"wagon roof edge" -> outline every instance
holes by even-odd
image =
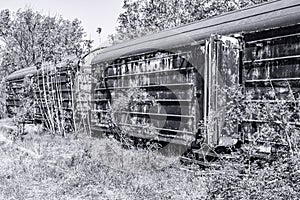
[[[120,57],[127,56],[148,50],[167,50],[171,48],[207,38],[212,34],[231,34],[246,31],[265,29],[271,28],[277,26],[290,25],[299,23],[300,15],[300,4],[299,0],[276,0],[230,12],[210,18],[187,24],[167,30],[162,31],[138,38],[133,40],[125,41],[121,43],[104,49],[92,60],[92,64],[116,59]]]

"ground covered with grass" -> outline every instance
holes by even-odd
[[[0,199],[118,199],[202,199],[205,195],[205,188],[204,177],[188,171],[182,170],[177,158],[162,156],[155,152],[145,150],[129,149],[122,148],[120,144],[111,139],[97,139],[82,135],[71,135],[64,138],[45,133],[34,128],[27,135],[20,137],[12,137],[11,130],[7,122],[5,126],[0,129]]]
[[[27,127],[27,134],[22,136],[16,135],[17,129],[11,121],[1,121],[0,129],[0,200],[15,199],[52,199],[132,199],[246,199],[292,199],[300,199],[300,152],[298,147],[291,153],[285,154],[272,162],[248,162],[245,158],[245,153],[239,156],[242,160],[224,160],[218,169],[201,169],[187,170],[187,166],[181,165],[177,157],[167,157],[160,154],[156,151],[151,151],[144,148],[123,148],[119,142],[113,139],[96,139],[84,134],[74,134],[63,137],[51,134],[37,127]]]

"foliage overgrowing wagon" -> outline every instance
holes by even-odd
[[[186,146],[206,144],[211,147],[232,145],[239,141],[245,142],[250,141],[270,123],[274,123],[275,119],[266,119],[262,113],[267,112],[267,107],[273,102],[283,101],[287,103],[295,103],[291,108],[294,116],[289,119],[294,125],[298,125],[299,117],[297,106],[299,91],[299,62],[300,50],[299,45],[300,21],[299,2],[295,0],[281,1],[280,0],[248,8],[147,36],[134,40],[121,43],[103,50],[93,59],[92,64],[93,81],[92,86],[92,130],[108,131],[111,127],[110,123],[114,123],[121,127],[130,128],[127,132],[129,136],[134,137],[174,143]],[[245,106],[239,119],[233,119],[229,123],[225,117],[229,104],[235,101],[240,104],[241,100]],[[248,97],[240,100],[229,92],[238,87],[243,87],[243,95]],[[247,109],[258,108],[253,115],[247,117]],[[260,138],[269,144],[273,142],[265,138]]]
[[[7,100],[7,108],[9,117],[17,115],[21,123],[28,123],[32,122],[39,123],[43,123],[52,130],[57,130],[63,134],[72,131],[74,128],[75,113],[74,112],[76,104],[75,97],[75,87],[74,82],[78,64],[78,59],[68,59],[58,64],[54,64],[48,63],[27,68],[14,72],[6,78],[8,95]]]
[[[90,65],[82,61],[80,66],[77,61],[46,66],[26,68],[13,73],[7,79],[9,95],[7,101],[8,112],[16,115],[24,98],[30,99],[29,104],[35,105],[34,116],[28,117],[30,119],[41,120],[54,129],[70,124],[69,130],[77,127],[73,119],[79,108],[80,114],[79,121],[83,121],[95,135],[98,131],[112,133],[116,128],[130,137],[162,142],[166,144],[176,144],[185,150],[191,146],[199,148],[198,154],[208,147],[232,146],[240,143],[255,142],[260,150],[270,152],[269,146],[288,145],[292,137],[285,127],[300,125],[300,113],[298,109],[300,81],[299,67],[300,49],[300,4],[298,0],[278,0],[272,2],[247,8],[136,39],[92,52],[88,57],[93,58]],[[287,138],[288,144],[282,141],[283,137]],[[228,112],[236,106],[237,110]],[[87,70],[78,70],[81,66]],[[236,114],[228,117],[228,113]]]

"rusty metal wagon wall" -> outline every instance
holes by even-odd
[[[164,141],[168,141],[176,139],[176,142],[186,142],[183,140],[190,140],[194,137],[194,133],[196,129],[196,116],[198,102],[198,98],[193,98],[195,91],[194,85],[199,85],[199,89],[202,80],[196,81],[196,77],[200,77],[191,62],[195,48],[186,48],[179,52],[177,50],[171,51],[154,51],[143,54],[138,54],[132,57],[126,57],[110,62],[105,62],[93,67],[93,73],[97,78],[92,88],[94,92],[93,99],[93,108],[92,110],[94,127],[103,128],[107,127],[108,113],[111,106],[118,97],[120,93],[126,93],[128,90],[137,88],[141,89],[144,96],[144,103],[136,104],[129,108],[118,112],[116,115],[118,125],[123,126],[128,126],[133,128],[131,134],[136,137],[145,138],[151,138],[158,137]],[[157,135],[147,135],[145,133],[150,125],[159,132]],[[155,97],[156,105],[152,105],[150,97]]]
[[[18,113],[18,108],[19,110],[22,105],[22,100],[23,100],[25,96],[23,96],[30,93],[30,91],[28,85],[30,85],[33,81],[32,77],[36,74],[36,70],[37,71],[35,67],[31,67],[29,68],[23,69],[15,72],[6,78],[6,82],[7,96],[6,102],[7,112],[9,117],[12,117]],[[29,113],[28,120],[32,121],[33,117],[33,113]]]
[[[158,50],[121,58],[111,61],[98,63],[93,66],[94,82],[92,89],[94,95],[92,99],[93,103],[92,113],[94,126],[92,128],[102,130],[107,129],[109,117],[112,105],[119,97],[119,93],[126,93],[130,90],[137,88],[141,89],[145,97],[144,102],[116,113],[116,121],[119,126],[127,126],[131,127],[130,135],[139,138],[155,139],[161,141],[188,145],[195,140],[197,131],[199,132],[200,121],[205,121],[208,116],[208,112],[211,112],[219,106],[221,106],[221,102],[217,102],[217,97],[209,94],[218,92],[212,86],[217,84],[228,85],[237,84],[238,61],[239,55],[236,49],[238,44],[236,39],[217,35],[196,45],[187,45],[183,47],[161,51]],[[207,141],[212,144],[216,144],[221,130],[218,129],[219,124],[216,124],[215,130],[210,130],[211,135],[213,131],[219,133],[206,137]],[[157,134],[147,134],[149,128],[156,130]],[[219,83],[212,83],[214,76]],[[155,105],[151,104],[152,99],[156,102]],[[215,59],[217,54],[222,57]],[[230,70],[232,74],[225,74]],[[211,80],[211,82],[204,81]]]
[[[111,111],[112,106],[117,100],[119,95],[134,88],[138,88],[145,91],[145,96],[153,97],[157,104],[155,106],[145,103],[128,109],[115,114],[119,125],[134,128],[130,135],[136,137],[189,145],[194,141],[200,139],[210,146],[220,146],[223,138],[231,138],[231,140],[251,140],[251,134],[259,129],[258,123],[266,122],[262,119],[254,118],[245,120],[229,132],[224,130],[225,123],[222,119],[224,113],[217,113],[227,100],[218,88],[233,87],[237,85],[244,87],[247,94],[254,93],[252,101],[261,102],[275,100],[267,94],[271,83],[280,98],[284,99],[284,93],[288,93],[287,86],[282,86],[283,82],[288,82],[291,89],[296,97],[298,96],[299,41],[300,3],[295,0],[283,1],[279,0],[225,14],[217,17],[183,26],[119,44],[103,50],[92,61],[93,82],[92,87],[92,130],[106,131],[109,126],[107,114]],[[151,127],[158,131],[155,135],[148,134],[147,127]]]
[[[279,124],[280,119],[273,118],[272,120],[268,119],[262,117],[262,113],[266,111],[268,106],[272,107],[277,104],[285,104],[288,109],[285,113],[289,112],[293,113],[286,123],[293,126],[295,128],[299,128],[299,110],[298,106],[300,94],[299,86],[300,74],[299,68],[300,66],[300,25],[298,24],[288,26],[284,26],[267,30],[255,31],[244,35],[245,52],[243,62],[243,81],[245,88],[245,92],[252,97],[245,101],[245,104],[251,104],[255,103],[259,108],[255,115],[251,116],[251,119],[244,120],[242,124],[242,131],[247,137],[249,141],[253,140],[252,133],[262,132],[264,127],[271,124],[275,127],[274,132]]]

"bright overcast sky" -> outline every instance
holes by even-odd
[[[14,11],[20,8],[31,8],[44,14],[53,16],[54,15],[60,15],[64,18],[72,20],[76,18],[82,21],[82,25],[87,33],[88,38],[91,37],[94,41],[94,47],[99,45],[100,40],[96,31],[97,27],[102,27],[101,39],[101,43],[108,39],[107,38],[108,35],[114,33],[117,22],[117,17],[122,11],[123,0],[0,0],[0,10],[7,9]]]

